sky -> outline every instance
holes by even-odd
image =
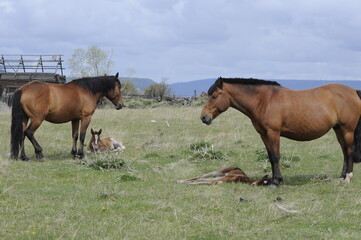
[[[66,76],[71,73],[67,63],[76,48],[86,49],[94,45],[109,53],[114,63],[111,71],[126,77],[133,71],[133,77],[143,77],[150,78],[158,82],[165,78],[170,83],[220,77],[249,77],[265,79],[355,80],[361,80],[361,1],[356,0],[189,0],[51,0],[0,0],[0,54],[64,54]]]

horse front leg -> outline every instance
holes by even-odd
[[[85,157],[84,156],[83,150],[85,138],[87,129],[89,125],[91,118],[91,116],[86,117],[82,118],[80,128],[80,143],[78,148],[77,155],[76,157],[81,158]]]
[[[72,135],[73,143],[71,153],[73,156],[75,158],[77,154],[77,144],[79,132],[79,124],[80,120],[74,120],[70,123],[72,124]]]
[[[277,187],[278,187],[283,180],[283,178],[280,169],[280,149],[280,133],[275,131],[268,131],[266,136],[261,136],[267,150],[268,155],[270,163],[271,163],[272,171],[272,178],[270,186]]]

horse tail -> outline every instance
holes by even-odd
[[[354,132],[354,136],[353,151],[353,160],[356,164],[357,163],[361,162],[361,115],[358,122],[358,123]],[[361,100],[361,90],[356,90],[357,93]]]
[[[11,133],[11,158],[13,159],[17,159],[19,154],[19,152],[22,147],[24,134],[23,131],[23,121],[27,118],[28,118],[23,109],[20,102],[22,92],[21,90],[17,90],[14,94],[13,98],[12,109]]]

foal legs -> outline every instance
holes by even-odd
[[[196,184],[213,184],[214,182],[212,181],[217,180],[218,180],[224,177],[226,174],[220,171],[214,171],[194,178],[181,180],[178,180],[177,183],[181,183]]]

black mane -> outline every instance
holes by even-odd
[[[208,95],[210,95],[215,91],[217,87],[222,87],[223,82],[228,83],[234,84],[253,85],[257,86],[262,85],[281,86],[278,82],[272,81],[263,80],[251,78],[223,78],[221,77],[216,80],[216,82],[209,88],[208,93]]]
[[[115,86],[116,81],[118,82],[120,87],[120,81],[113,76],[102,76],[98,77],[86,77],[74,80],[67,84],[73,83],[78,86],[90,92],[94,95],[97,93],[101,92],[105,94],[110,90],[114,88]]]

